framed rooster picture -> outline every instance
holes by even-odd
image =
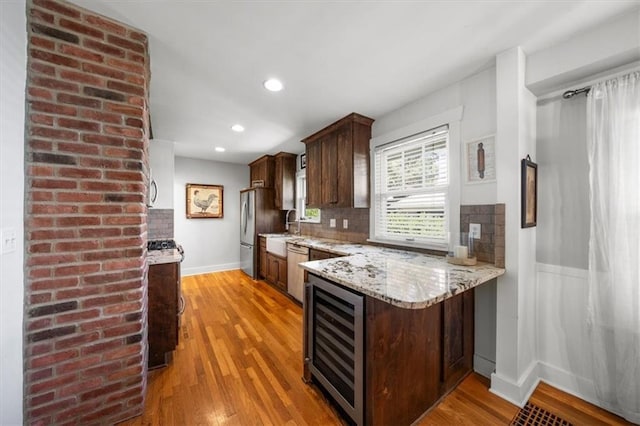
[[[192,184],[186,184],[186,217],[190,219],[197,218],[223,218],[223,185]]]

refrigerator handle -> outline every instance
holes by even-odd
[[[243,228],[242,233],[246,236],[248,218],[247,215],[247,205],[246,201],[244,201],[242,207],[242,224]]]

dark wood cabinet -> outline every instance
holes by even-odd
[[[275,155],[275,180],[274,184],[275,198],[275,205],[277,209],[284,210],[295,209],[296,159],[298,155],[285,152],[281,152]]]
[[[341,255],[321,250],[315,249],[310,249],[309,252],[309,259],[310,261],[327,259],[331,258],[340,257]]]
[[[287,291],[287,259],[267,252],[266,257],[267,267],[266,278],[267,282],[273,285],[282,291]]]
[[[322,171],[321,167],[322,163],[322,141],[318,139],[306,142],[306,203],[308,207],[319,207],[322,203],[322,197],[321,192],[322,186]]]
[[[264,280],[266,276],[267,266],[267,260],[266,241],[266,237],[259,237],[259,267],[258,276]]]
[[[250,170],[250,186],[254,186],[255,181],[262,181],[264,187],[273,188],[275,180],[275,158],[271,155],[264,155],[249,164]]]
[[[365,208],[369,206],[369,143],[371,136],[371,126],[374,120],[355,113],[353,113],[301,141],[306,144],[307,168],[307,206],[312,207],[326,208],[341,207]]]
[[[369,296],[364,296],[363,362],[353,368],[364,368],[363,412],[364,425],[412,424],[441,398],[455,388],[464,377],[472,371],[474,320],[474,290],[472,289],[423,309],[404,309]],[[308,364],[314,362],[314,347],[313,334],[308,331],[313,328],[313,295],[305,301],[304,324],[304,333],[306,337],[304,375],[305,381],[314,380],[313,369]],[[360,294],[339,285],[310,274],[306,295],[315,294],[312,286],[318,279],[343,291]],[[338,291],[329,291],[335,298]]]
[[[175,262],[163,264],[150,265],[148,275],[148,340],[149,350],[148,367],[153,368],[165,365],[169,362],[171,354],[178,343],[180,282],[180,264]]]
[[[443,348],[442,371],[442,381],[445,389],[450,389],[464,377],[473,368],[474,334],[474,292],[471,290],[445,300],[443,304]]]

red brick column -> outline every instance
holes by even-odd
[[[141,413],[146,387],[146,264],[147,212],[145,204],[148,170],[148,116],[146,108],[148,96],[149,64],[147,37],[139,31],[66,2],[55,0],[34,0],[27,3],[28,63],[26,132],[25,237],[26,256],[25,339],[25,422],[29,424],[111,424]]]

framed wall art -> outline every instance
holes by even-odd
[[[537,164],[531,161],[529,154],[526,158],[521,160],[521,228],[535,227],[537,223]]]
[[[300,169],[305,169],[306,167],[306,153],[304,153],[300,155]]]
[[[192,184],[186,184],[186,217],[190,219],[197,218],[223,218],[223,185]]]
[[[477,183],[494,182],[496,179],[495,154],[495,135],[491,135],[471,141],[465,143],[466,150],[465,154],[466,162],[466,183]]]

